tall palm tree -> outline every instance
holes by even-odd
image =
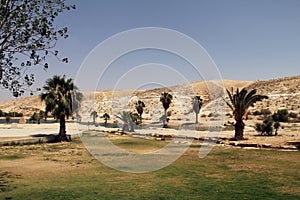
[[[254,89],[249,92],[244,88],[240,91],[241,90],[237,89],[234,95],[233,88],[231,92],[227,89],[227,93],[230,100],[230,102],[225,100],[230,109],[233,111],[233,115],[236,122],[235,125],[235,134],[234,138],[237,140],[241,140],[244,139],[243,134],[245,125],[243,121],[243,117],[247,114],[247,111],[249,107],[254,107],[254,103],[261,101],[268,98],[268,96],[261,95],[257,95],[255,89]]]
[[[167,117],[167,110],[169,107],[172,101],[173,96],[170,94],[166,92],[165,92],[161,94],[160,101],[162,102],[164,109],[164,117],[165,115],[163,122],[163,127],[167,127],[167,122],[166,124],[167,120],[166,121]]]
[[[65,75],[61,77],[56,75],[51,78],[47,80],[45,85],[43,88],[43,92],[40,97],[42,101],[44,101],[46,105],[46,113],[51,112],[54,117],[60,121],[60,128],[59,133],[57,139],[59,141],[68,141],[71,139],[67,137],[66,133],[65,118],[68,117],[72,116],[72,101],[73,91],[77,89],[77,88],[74,84],[72,79],[65,79]],[[77,97],[77,101],[80,100]]]
[[[136,104],[136,109],[139,115],[140,123],[142,123],[142,119],[143,109],[145,106],[144,102],[139,100],[138,101]]]
[[[196,119],[195,124],[196,124],[200,123],[198,121],[198,116],[201,108],[203,104],[203,99],[199,96],[194,96],[192,99],[193,111],[194,111],[196,115]]]
[[[92,111],[90,115],[93,119],[93,124],[96,125],[96,119],[98,116],[98,115],[96,111],[93,111],[93,113]]]
[[[111,118],[110,117],[109,114],[105,113],[104,113],[102,117],[103,117],[105,121],[105,126],[107,124],[107,120]]]

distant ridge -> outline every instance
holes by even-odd
[[[257,89],[258,93],[270,96],[269,100],[262,103],[257,106],[257,109],[264,109],[269,108],[270,110],[274,110],[285,107],[299,113],[300,109],[300,75],[296,76],[293,76],[268,80],[243,81],[241,80],[223,80],[222,83],[226,89],[237,88]],[[207,82],[205,81],[197,81],[186,84],[174,86],[167,88],[160,88],[142,91],[132,91],[128,90],[124,91],[112,91],[108,90],[95,92],[95,102],[97,106],[95,108],[100,113],[110,111],[107,107],[111,106],[109,102],[112,96],[116,98],[122,97],[128,95],[133,96],[144,101],[146,105],[150,106],[159,103],[159,97],[162,92],[182,91],[183,93],[188,87],[193,89],[195,95],[199,95],[205,98],[205,103],[209,102]],[[4,112],[12,112],[14,111],[24,113],[27,117],[39,110],[44,110],[44,105],[40,100],[38,96],[32,96],[15,100],[0,102],[0,109]]]

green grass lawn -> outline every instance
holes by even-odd
[[[168,199],[294,199],[300,199],[300,152],[288,152],[268,150],[249,150],[226,147],[216,147],[203,159],[198,159],[199,145],[194,145],[179,159],[167,167],[155,172],[138,174],[127,173],[108,168],[100,163],[88,154],[81,142],[78,140],[72,143],[52,144],[44,144],[8,147],[0,147],[1,154],[0,159],[0,199],[49,199],[53,200],[58,199],[151,199],[157,200]],[[156,149],[165,145],[165,141],[156,141],[125,137],[116,137],[111,140],[122,148],[138,152],[142,149],[146,151]]]

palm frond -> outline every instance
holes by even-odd
[[[229,98],[230,100],[230,102],[229,102],[225,100],[226,103],[233,112],[234,115],[236,119],[241,119],[247,112],[248,108],[254,105],[254,103],[262,100],[268,98],[267,96],[261,95],[256,95],[256,90],[254,89],[249,92],[244,88],[241,90],[240,91],[237,87],[235,94],[233,94],[233,88],[231,93],[229,90],[226,90]]]
[[[46,84],[43,88],[43,92],[40,97],[42,101],[44,101],[48,110],[46,111],[50,111],[55,114],[57,118],[61,112],[64,112],[67,116],[71,116],[73,111],[72,108],[73,101],[75,104],[76,109],[78,109],[79,105],[79,103],[82,99],[82,95],[76,94],[76,96],[72,96],[74,88],[78,89],[77,88],[74,84],[72,79],[66,79],[65,75],[61,76],[55,75],[51,78],[46,80]],[[75,97],[74,99],[72,98]]]

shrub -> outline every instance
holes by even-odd
[[[261,135],[264,131],[265,127],[263,123],[256,123],[255,125],[255,129],[256,131],[261,133]]]
[[[38,119],[38,115],[35,111],[29,119],[30,122],[36,123]]]
[[[215,113],[209,113],[208,117],[219,117],[220,115],[221,114]]]
[[[275,130],[275,135],[278,135],[278,130],[280,126],[280,123],[277,121],[276,121],[273,126],[274,126]]]
[[[45,116],[45,112],[44,111],[40,111],[39,113],[34,112],[32,116],[30,117],[29,121],[34,122],[32,123],[36,123],[36,121],[39,125],[40,124],[40,120],[44,118]]]
[[[14,112],[15,117],[23,117],[23,113]]]
[[[268,117],[264,119],[263,123],[257,123],[255,126],[255,130],[261,133],[261,135],[269,135],[269,136],[273,134],[273,130],[275,129],[275,135],[279,134],[278,133],[278,130],[280,126],[280,124],[277,120],[274,124],[273,118],[272,120],[272,117]]]
[[[10,112],[8,113],[2,112],[2,116],[6,116],[4,117],[8,116],[13,117],[23,117],[23,114],[22,113],[14,112]]]
[[[40,110],[39,115],[40,120],[41,119],[45,118],[46,114],[46,112],[42,110]]]
[[[288,122],[289,120],[289,114],[287,109],[283,109],[279,110],[272,115],[272,117],[274,121],[283,122]]]
[[[261,115],[265,115],[266,116],[272,114],[272,112],[268,109],[262,109],[261,111]]]
[[[10,115],[7,114],[5,117],[6,123],[9,123],[11,119]]]
[[[268,135],[272,135],[273,131],[273,124],[274,122],[271,117],[267,117],[263,122],[264,126],[265,124],[264,132]]]
[[[254,111],[252,114],[255,116],[263,114],[259,111]]]
[[[167,115],[168,117],[172,115],[172,111],[168,110],[170,111],[167,111]]]
[[[298,114],[296,113],[291,112],[290,114],[289,112],[289,117],[292,118],[297,118],[298,116]]]

